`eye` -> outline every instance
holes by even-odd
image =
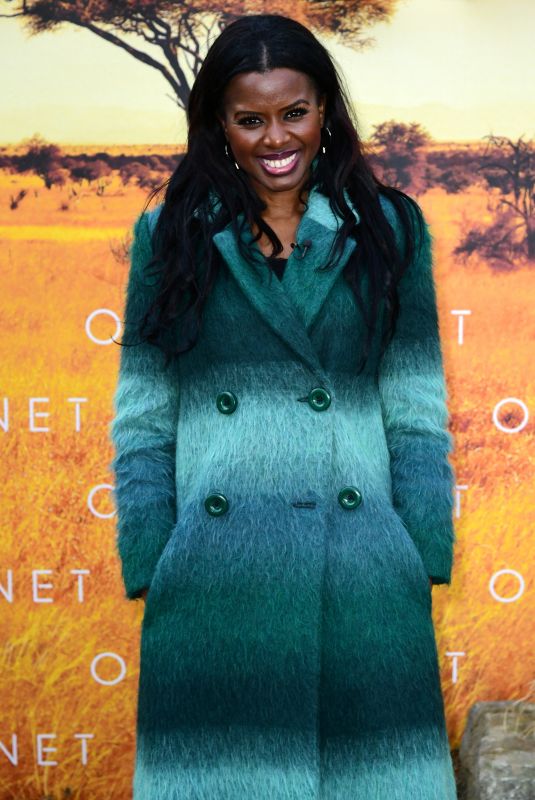
[[[248,126],[251,121],[253,121],[253,122],[259,118],[255,117],[245,117],[240,119],[238,123],[239,125]]]
[[[298,113],[299,116],[303,116],[309,113],[308,109],[304,107],[300,107],[300,108],[293,109],[293,110],[287,113],[291,114],[294,113]]]
[[[250,116],[248,117],[244,117],[239,120],[238,124],[248,128],[253,126],[249,123],[254,123],[259,120],[259,117]],[[299,118],[309,113],[308,109],[304,107],[298,107],[287,112],[287,116],[290,115],[295,114],[299,115],[295,118]]]

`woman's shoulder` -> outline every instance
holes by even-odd
[[[401,227],[400,216],[397,205],[384,191],[379,191],[379,199],[384,213],[388,220],[395,229]],[[398,191],[397,196],[399,204],[403,203],[409,215],[413,217],[413,222],[416,216],[425,217],[421,207],[415,198],[403,192]]]
[[[158,204],[151,210],[145,212],[149,229],[151,236],[152,236],[159,216],[161,212],[163,206],[163,202]]]
[[[397,245],[401,252],[404,251],[407,234],[407,225],[410,226],[411,231],[415,241],[420,241],[421,237],[425,238],[431,235],[428,223],[420,204],[412,197],[403,192],[397,192],[395,201],[389,196],[383,192],[379,192],[379,198],[384,215],[392,228],[396,239]],[[406,224],[402,220],[399,208],[400,204],[404,206],[406,217]]]
[[[161,201],[150,210],[144,212],[146,217],[150,233],[153,235],[160,214],[164,205],[164,201]],[[209,211],[214,217],[217,212],[221,204],[221,201],[218,195],[212,190],[209,195],[208,204]],[[193,212],[196,217],[199,213],[199,208]]]

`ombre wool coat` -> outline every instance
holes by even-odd
[[[378,347],[363,374],[355,374],[365,326],[354,295],[342,272],[359,238],[350,239],[334,270],[322,272],[339,223],[326,197],[314,188],[298,230],[298,241],[312,240],[306,255],[292,253],[280,282],[255,244],[258,271],[242,258],[230,225],[213,237],[224,264],[208,297],[199,342],[166,370],[162,351],[148,344],[122,348],[112,425],[118,546],[126,597],[134,599],[148,586],[141,633],[134,800],[454,800],[456,794],[444,713],[429,582],[450,583],[454,540],[452,449],[433,274],[432,236],[428,225],[420,256],[413,261],[400,286],[401,309],[395,336],[380,360]],[[139,321],[155,291],[141,274],[152,254],[151,235],[160,206],[136,218],[125,309],[126,331]],[[402,243],[401,229],[392,203],[382,196],[383,209]]]

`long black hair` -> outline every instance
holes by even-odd
[[[344,276],[352,289],[368,330],[358,371],[365,365],[378,317],[379,304],[384,297],[387,324],[382,333],[382,349],[393,336],[399,309],[397,285],[414,254],[415,238],[408,205],[412,205],[421,226],[422,222],[419,205],[401,190],[384,185],[376,178],[366,157],[356,123],[349,114],[348,94],[328,51],[307,28],[291,18],[276,14],[245,15],[226,27],[210,47],[192,87],[187,108],[188,132],[187,150],[169,179],[149,194],[145,207],[164,189],[164,200],[153,234],[154,258],[145,266],[159,275],[154,299],[141,321],[138,332],[142,339],[158,346],[167,354],[167,360],[194,347],[202,321],[203,306],[223,263],[211,237],[230,222],[243,256],[254,266],[253,255],[244,248],[237,217],[242,212],[244,224],[255,222],[258,232],[256,242],[263,231],[272,243],[274,256],[284,250],[279,238],[261,216],[266,207],[243,171],[235,168],[234,159],[225,154],[226,139],[218,116],[223,116],[223,94],[228,83],[237,74],[254,71],[262,73],[277,68],[289,68],[310,76],[319,98],[325,95],[325,123],[332,135],[322,139],[327,151],[314,159],[307,183],[302,187],[301,194],[313,187],[330,198],[332,209],[343,218],[333,250],[333,260],[342,252],[348,236],[358,237],[358,244],[344,269]],[[404,252],[399,251],[394,231],[384,213],[379,198],[380,191],[394,204],[403,230]],[[364,302],[360,285],[364,270],[368,277],[368,301]],[[345,188],[361,219],[358,224],[344,197]],[[214,190],[220,202],[214,208]]]

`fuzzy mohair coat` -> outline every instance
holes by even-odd
[[[213,237],[228,269],[220,272],[205,309],[201,334],[196,346],[165,371],[162,351],[148,344],[122,348],[112,423],[118,546],[126,597],[134,600],[148,586],[141,633],[134,800],[455,800],[455,783],[445,722],[429,582],[450,584],[454,541],[452,448],[433,273],[432,235],[427,225],[421,256],[414,259],[400,286],[401,309],[396,335],[380,361],[376,354],[363,374],[356,376],[357,355],[366,329],[353,293],[341,272],[358,240],[351,239],[333,271],[315,272],[325,262],[339,223],[324,195],[313,189],[297,237],[313,242],[303,259],[291,254],[281,283],[257,247],[258,273],[241,256],[230,225]],[[151,236],[161,205],[136,218],[125,309],[125,333],[139,321],[155,291],[141,273],[151,254]],[[382,196],[383,209],[402,243],[401,229],[392,203]],[[223,494],[224,513],[214,513],[208,498]]]

